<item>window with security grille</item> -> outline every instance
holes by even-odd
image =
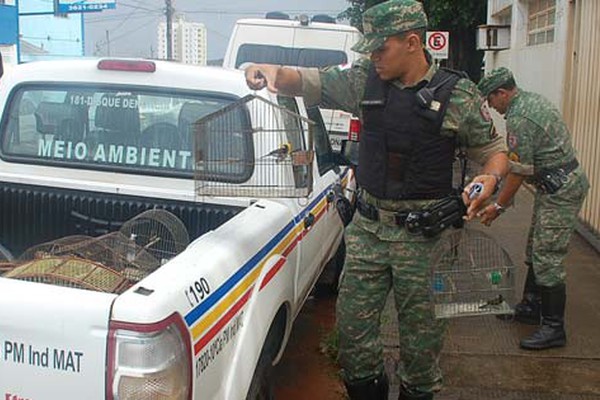
[[[554,42],[555,32],[556,0],[532,0],[529,2],[527,36],[527,45],[531,46],[537,45]]]

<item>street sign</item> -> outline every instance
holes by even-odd
[[[449,39],[449,31],[432,31],[427,33],[426,46],[429,51],[434,59],[448,59]]]
[[[58,13],[63,13],[93,12],[116,8],[116,0],[58,0]]]

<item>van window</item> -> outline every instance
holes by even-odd
[[[239,47],[236,59],[235,67],[238,68],[246,62],[259,63],[275,64],[306,67],[321,67],[345,64],[348,62],[347,54],[343,51],[339,50],[315,49],[307,48],[287,48],[282,46],[255,44],[244,44]]]
[[[82,86],[21,86],[11,97],[2,125],[0,152],[3,158],[71,167],[91,169],[106,169],[158,175],[179,175],[191,177],[194,166],[194,125],[197,120],[234,102],[235,98],[218,97],[214,95],[198,96],[141,89],[137,90],[123,87],[97,88]],[[225,159],[242,158],[235,168],[229,169],[218,178],[231,182],[246,180],[253,172],[253,142],[249,135],[233,135],[224,138],[225,132],[218,137],[209,135],[216,143],[209,146],[212,152],[222,152],[212,157]],[[248,115],[240,110],[233,118],[240,127],[250,126]],[[226,148],[219,143],[230,143]]]

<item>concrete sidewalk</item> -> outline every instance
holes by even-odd
[[[494,399],[511,400],[573,400],[577,399],[600,400],[600,255],[580,235],[574,234],[567,260],[567,300],[566,323],[568,342],[567,347],[536,352],[521,350],[518,344],[520,339],[533,331],[535,327],[500,320],[492,316],[465,317],[451,319],[441,361],[445,379],[445,388],[435,399],[488,400]],[[525,247],[531,216],[533,195],[522,187],[515,200],[515,204],[489,228],[477,223],[469,223],[469,229],[481,230],[490,235],[508,252],[516,268],[516,298],[520,299],[526,270],[524,265]],[[383,330],[386,358],[392,383],[390,398],[396,400],[398,396],[397,379],[393,371],[397,357],[397,333],[393,305],[389,304]]]

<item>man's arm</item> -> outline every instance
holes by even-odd
[[[297,70],[277,65],[265,64],[252,64],[245,69],[245,74],[247,85],[254,90],[259,90],[265,88],[274,93],[279,93],[286,96],[297,96],[302,94],[302,78],[300,74]]]
[[[501,190],[497,198],[497,202],[488,206],[477,215],[481,217],[481,222],[487,226],[489,226],[500,214],[505,207],[509,204],[521,185],[526,176],[510,173],[507,176],[506,181]]]

